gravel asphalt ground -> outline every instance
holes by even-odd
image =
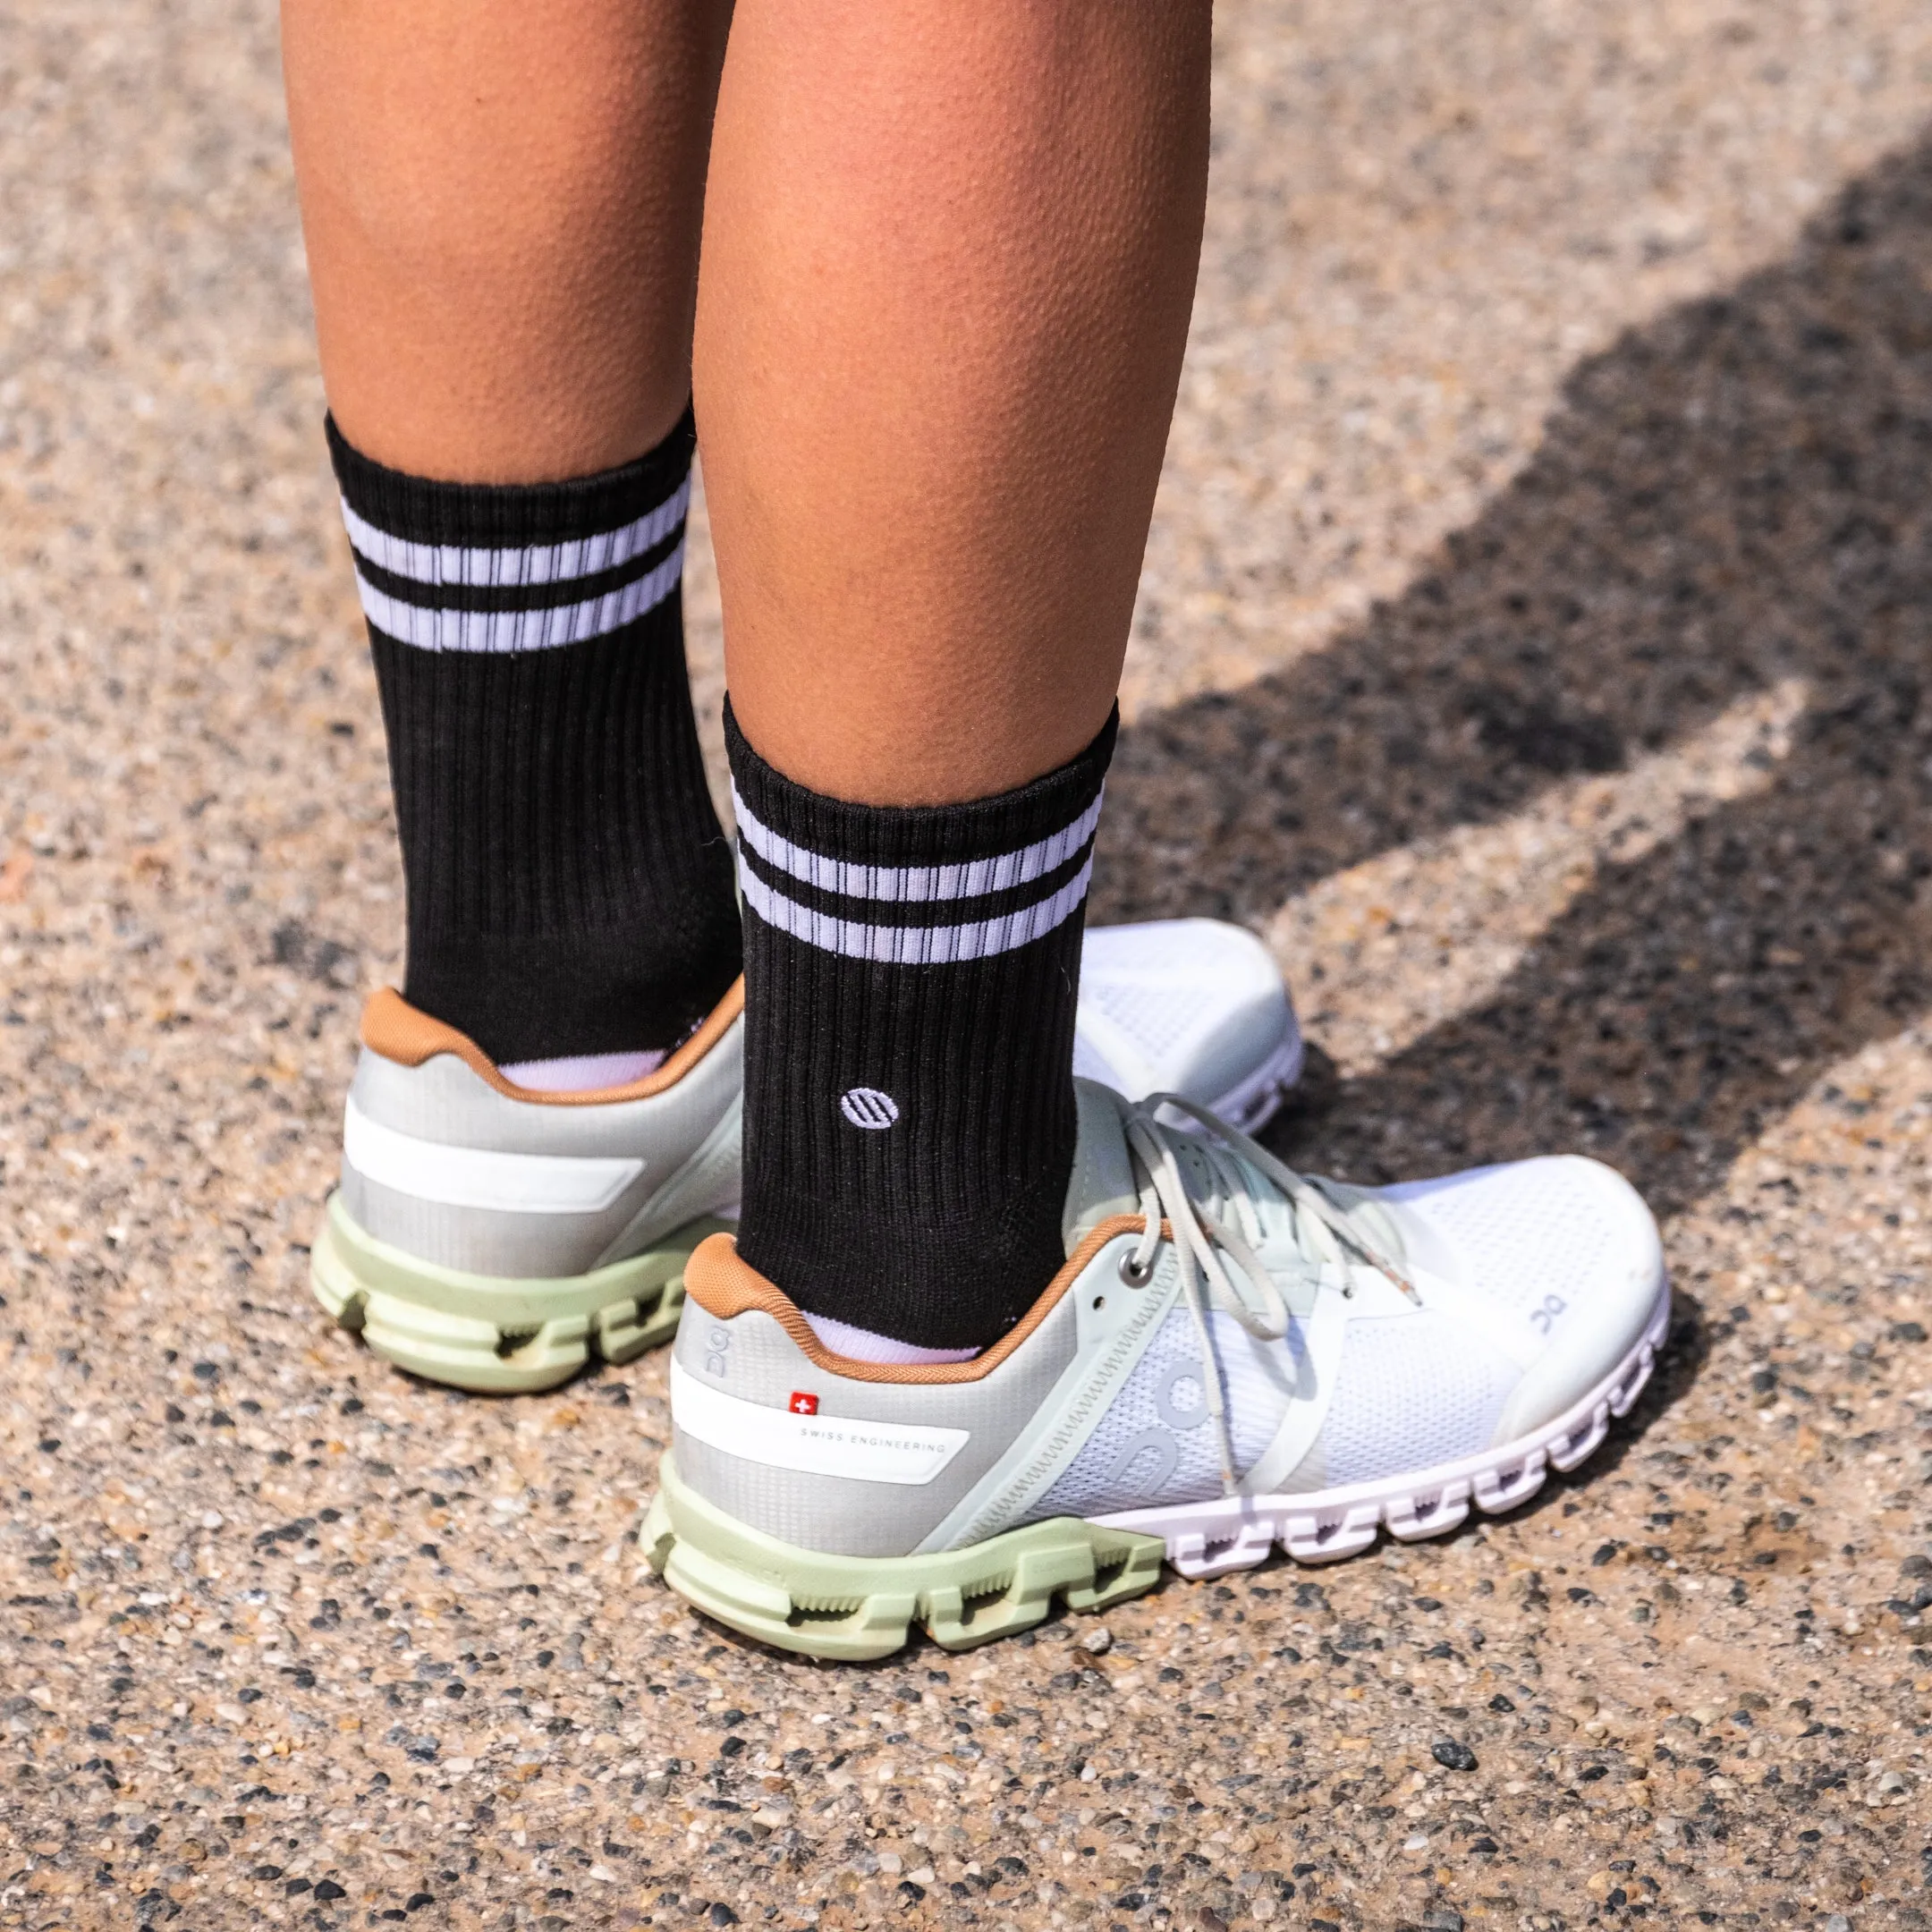
[[[1274,1143],[1299,1165],[1371,1180],[1563,1148],[1616,1161],[1663,1216],[1678,1304],[1666,1360],[1599,1455],[1511,1516],[1318,1572],[1276,1563],[956,1657],[927,1647],[864,1669],[781,1659],[699,1622],[641,1569],[634,1530],[668,1427],[661,1360],[522,1401],[468,1400],[407,1383],[318,1319],[304,1284],[363,992],[397,975],[401,899],[377,714],[327,472],[269,8],[259,0],[0,0],[0,1928],[780,1927],[1570,1928],[1599,1924],[1887,1928],[1932,1925],[1932,12],[1912,0],[1226,1],[1220,21],[1214,191],[1197,323],[1138,615],[1095,916],[1238,918],[1277,946],[1320,1051]],[[718,625],[700,514],[691,585],[692,661],[715,751]]]

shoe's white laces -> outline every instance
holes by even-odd
[[[1172,1232],[1182,1290],[1200,1349],[1207,1403],[1216,1431],[1224,1492],[1232,1495],[1236,1486],[1232,1434],[1207,1314],[1210,1305],[1228,1314],[1255,1338],[1272,1342],[1286,1335],[1292,1318],[1280,1288],[1255,1250],[1268,1238],[1256,1198],[1263,1190],[1279,1195],[1291,1209],[1292,1240],[1318,1284],[1331,1282],[1346,1293],[1349,1267],[1357,1260],[1380,1271],[1413,1300],[1413,1284],[1352,1224],[1345,1209],[1250,1138],[1186,1097],[1165,1092],[1151,1096],[1128,1111],[1123,1123],[1137,1172],[1143,1232],[1123,1267],[1137,1282],[1150,1279],[1165,1220]],[[1203,1131],[1198,1137],[1165,1123],[1157,1117],[1165,1106],[1191,1117]],[[1183,1174],[1182,1147],[1199,1166],[1193,1190]]]

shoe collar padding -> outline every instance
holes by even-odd
[[[734,1237],[724,1233],[710,1235],[692,1251],[684,1271],[686,1298],[719,1321],[753,1311],[768,1314],[813,1364],[846,1380],[902,1385],[944,1385],[978,1382],[992,1374],[1033,1335],[1096,1258],[1113,1241],[1143,1233],[1140,1216],[1109,1216],[1091,1228],[1024,1317],[996,1343],[969,1361],[936,1364],[875,1363],[838,1355],[823,1345],[801,1311],[778,1287],[738,1257]],[[1171,1230],[1162,1223],[1162,1239],[1171,1239]]]

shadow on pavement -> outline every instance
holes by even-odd
[[[1293,893],[1392,846],[1513,812],[1565,774],[1610,769],[1699,729],[1725,708],[1784,677],[1806,681],[1809,705],[1765,792],[1715,809],[1639,860],[1606,867],[1487,1004],[1438,1027],[1382,1068],[1287,1114],[1275,1142],[1299,1162],[1385,1179],[1395,1150],[1411,1170],[1577,1148],[1614,1161],[1666,1213],[1682,1208],[1826,1067],[1932,1004],[1932,153],[1931,138],[1857,181],[1806,231],[1792,255],[1722,296],[1683,306],[1577,369],[1535,459],[1480,520],[1446,543],[1433,572],[1326,651],[1234,693],[1209,695],[1140,721],[1122,740],[1095,898],[1097,920],[1208,912],[1261,924]]]

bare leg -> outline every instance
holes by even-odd
[[[1113,706],[1191,303],[1205,196],[1209,32],[1206,0],[1001,0],[938,11],[912,0],[740,0],[721,87],[695,341],[697,405],[724,597],[746,936],[745,1181],[738,1254],[848,1350],[901,1362],[981,1348],[1018,1322],[1064,1258],[1062,1216],[1077,1138],[1072,1060],[1082,910]]]
[[[884,805],[986,797],[1061,765],[1091,740],[1113,705],[1191,309],[1206,186],[1209,13],[1202,0],[1149,5],[1110,0],[1013,0],[938,12],[909,0],[740,0],[726,62],[708,198],[697,344],[697,402],[726,615],[729,681],[738,720],[757,750],[792,779],[837,798]]]
[[[715,0],[579,0],[536,8],[503,0],[432,0],[401,7],[364,0],[285,0],[284,27],[287,89],[324,370],[333,411],[350,442],[386,464],[422,476],[471,482],[532,482],[582,475],[624,462],[657,444],[675,423],[689,396],[691,334],[708,132],[729,9]]]
[[[731,860],[704,779],[682,657],[679,576],[691,439],[685,416],[706,151],[729,10],[724,0],[572,0],[536,8],[505,0],[286,0],[284,30],[288,95],[336,461],[387,733],[408,898],[406,999],[535,1086],[591,1089],[637,1078],[716,1009],[738,977],[741,944]]]

